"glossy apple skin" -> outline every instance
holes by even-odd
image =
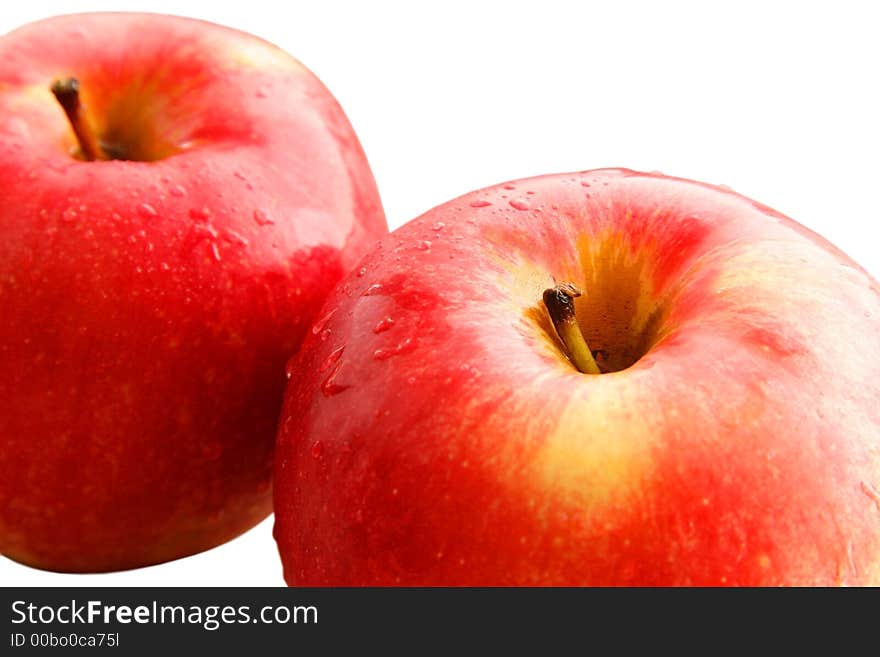
[[[880,289],[867,273],[826,241],[776,212],[735,193],[700,183],[622,170],[601,170],[531,179],[478,191],[434,209],[385,238],[327,300],[316,335],[307,338],[295,364],[301,375],[288,384],[276,453],[275,534],[289,585],[880,585]],[[613,360],[623,337],[648,326],[645,354],[628,368],[596,376],[578,373],[566,359],[540,304],[542,291],[555,281],[575,281],[585,292],[576,311],[591,347],[608,349]]]
[[[271,512],[272,451],[285,380],[284,365],[301,341],[329,289],[387,229],[375,185],[362,150],[340,107],[319,80],[289,55],[254,37],[205,22],[155,15],[99,14],[61,17],[26,26],[0,39],[0,309],[0,553],[40,568],[67,571],[107,571],[157,563],[210,548],[248,529]],[[53,78],[77,76],[87,110],[98,130],[135,141],[143,157],[170,156],[152,161],[85,162],[70,156],[76,144],[64,114],[48,90]]]

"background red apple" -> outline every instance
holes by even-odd
[[[478,191],[436,208],[386,237],[331,296],[294,364],[301,375],[289,382],[276,453],[275,532],[289,585],[879,585],[880,572],[880,287],[866,272],[828,242],[775,211],[730,191],[686,180],[622,170],[601,170],[530,179]],[[573,282],[585,292],[575,303],[577,321],[605,374],[582,374],[570,363],[542,302],[542,292],[560,282]]]
[[[315,76],[282,51],[252,36],[199,21],[144,14],[98,14],[61,17],[25,26],[0,41],[0,339],[0,553],[41,568],[74,571],[104,571],[156,563],[206,549],[241,533],[271,512],[270,478],[273,438],[284,382],[284,362],[298,345],[328,290],[386,228],[375,185],[359,143],[338,104]],[[77,77],[85,119],[106,161],[85,161],[68,119],[49,89],[54,80]]]

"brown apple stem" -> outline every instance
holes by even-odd
[[[564,345],[570,360],[580,372],[590,374],[602,374],[585,339],[576,318],[573,299],[583,294],[578,288],[570,283],[562,283],[544,291],[543,300],[558,335]]]
[[[100,159],[107,159],[90,125],[79,95],[79,82],[75,77],[55,80],[51,86],[51,90],[57,100],[64,110],[77,139],[82,157],[89,162]]]

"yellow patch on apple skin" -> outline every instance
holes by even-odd
[[[631,497],[645,488],[645,481],[652,471],[651,442],[648,438],[648,427],[640,415],[632,412],[632,401],[626,391],[632,386],[619,377],[608,378],[594,386],[574,392],[560,415],[554,433],[543,443],[534,459],[535,479],[544,490],[554,490],[564,504],[584,510],[593,521],[613,522],[613,508],[631,508]]]
[[[775,297],[787,298],[793,295],[802,296],[806,301],[815,294],[808,289],[810,285],[821,282],[821,278],[814,281],[813,277],[804,275],[807,266],[806,262],[816,263],[816,253],[807,243],[790,240],[776,239],[750,243],[739,249],[729,249],[725,254],[724,267],[719,271],[713,286],[716,292],[723,293],[739,289],[753,293],[757,290]],[[783,285],[787,281],[794,281],[796,285]],[[777,281],[769,285],[768,281]]]
[[[64,114],[51,92],[48,84],[44,85],[10,85],[0,91],[3,95],[4,109],[12,119],[10,125],[17,128],[22,135],[30,137],[32,133],[48,141],[60,142],[65,152],[76,148],[76,139]],[[39,125],[39,131],[34,130],[35,125]],[[38,116],[43,118],[37,121],[33,119]],[[29,117],[25,121],[22,117]]]
[[[558,360],[567,370],[570,366],[561,353],[561,346],[542,300],[543,291],[553,286],[556,282],[546,269],[528,261],[523,260],[516,263],[504,262],[506,273],[509,277],[503,284],[504,294],[498,297],[499,306],[497,313],[501,316],[518,316],[522,318],[520,332],[528,338],[536,351],[549,360]],[[572,280],[576,278],[576,267],[562,268],[568,278],[560,278],[557,280]]]
[[[242,39],[236,43],[234,47],[228,48],[228,41],[224,49],[226,58],[237,67],[255,68],[264,71],[275,71],[279,70],[293,72],[307,70],[300,62],[284,51],[266,42],[253,39]]]
[[[8,102],[14,103],[14,106],[23,107],[30,105],[34,105],[38,106],[43,105],[50,104],[55,108],[59,107],[50,89],[50,85],[48,83],[44,85],[35,84],[21,85],[10,85],[0,86],[0,93],[7,94]],[[63,77],[59,75],[51,79],[58,79]],[[59,111],[59,115],[63,118],[63,113]]]

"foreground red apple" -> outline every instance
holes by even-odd
[[[433,210],[384,239],[332,295],[294,364],[300,374],[288,387],[276,455],[275,532],[289,585],[784,585],[880,584],[880,288],[861,268],[821,238],[768,208],[728,191],[685,180],[621,170],[602,170],[526,180],[475,192]],[[572,299],[563,282],[580,287],[573,324],[554,327],[542,297]],[[572,328],[585,337],[602,374],[581,374],[567,358]]]
[[[257,38],[203,22],[155,15],[101,14],[62,17],[26,26],[0,39],[0,394],[0,553],[30,565],[66,571],[101,571],[139,566],[191,554],[230,539],[265,517],[271,510],[270,477],[274,434],[284,386],[284,364],[301,340],[329,289],[386,229],[378,196],[365,157],[341,109],[319,81],[290,56]]]

